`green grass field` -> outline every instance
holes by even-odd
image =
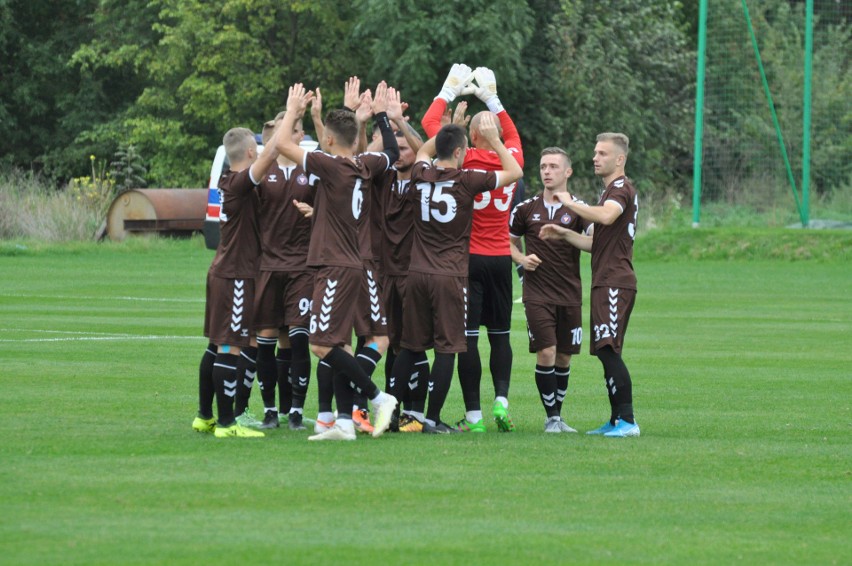
[[[852,440],[852,362],[849,235],[815,236],[823,248],[841,252],[779,260],[762,248],[752,257],[702,257],[697,247],[753,239],[716,233],[705,236],[686,234],[637,240],[638,299],[626,341],[625,359],[631,370],[641,439],[615,439],[541,433],[544,416],[533,381],[534,356],[527,353],[522,306],[515,305],[513,341],[515,354],[510,402],[518,432],[446,437],[398,434],[348,443],[308,443],[305,434],[282,429],[261,440],[218,440],[189,429],[196,407],[197,365],[207,341],[201,336],[205,274],[212,256],[199,239],[57,246],[0,242],[0,564],[111,564],[318,563],[503,564],[557,563],[852,564]],[[608,411],[600,365],[584,351],[573,360],[566,421],[583,432],[600,425]],[[457,381],[446,404],[445,420],[462,418],[463,409]],[[312,383],[306,415],[315,416],[315,389]],[[485,369],[483,399],[491,395],[490,377]]]

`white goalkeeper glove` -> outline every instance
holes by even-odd
[[[472,81],[474,76],[470,67],[464,64],[454,63],[443,85],[442,89],[436,98],[440,98],[449,103],[453,101],[456,97],[460,95],[467,85]]]
[[[477,67],[474,74],[477,87],[474,93],[488,108],[492,112],[496,114],[503,111],[504,109],[497,94],[496,78],[493,71],[485,67]]]

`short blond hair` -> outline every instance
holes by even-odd
[[[243,127],[237,127],[227,131],[223,138],[223,142],[229,162],[233,163],[238,162],[244,159],[246,151],[251,148],[256,147],[255,134],[250,130]]]
[[[611,142],[617,146],[626,157],[629,153],[629,140],[628,136],[622,133],[606,132],[598,134],[596,141],[600,142],[605,141]]]

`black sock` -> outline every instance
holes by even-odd
[[[513,354],[510,341],[510,334],[508,330],[502,331],[498,331],[488,330],[488,336],[491,350],[489,367],[492,375],[492,379],[495,393],[495,397],[503,397],[508,398],[512,365],[513,359]]]
[[[277,384],[278,377],[275,354],[275,350],[277,343],[277,338],[273,337],[265,337],[257,336],[258,345],[257,352],[257,376],[265,411],[268,408],[276,407],[276,396],[275,392]]]
[[[429,393],[428,406],[426,418],[433,421],[437,424],[440,420],[440,414],[449,391],[451,383],[455,354],[449,353],[436,353],[431,373],[431,378],[433,385],[431,392]]]
[[[554,366],[544,366],[536,364],[535,369],[535,382],[539,392],[541,401],[545,410],[547,417],[559,416],[559,414],[556,408],[556,400],[557,390]]]
[[[279,349],[276,356],[277,376],[278,380],[279,412],[282,414],[289,414],[292,404],[292,389],[290,381],[290,373],[293,353],[291,348]]]
[[[406,349],[402,349],[395,357],[395,362],[390,379],[388,381],[388,385],[386,391],[398,399],[401,399],[405,391],[408,387],[409,377],[413,371],[412,352]]]
[[[237,368],[239,361],[239,356],[231,354],[218,353],[215,360],[212,375],[215,386],[218,417],[218,425],[225,427],[231,426],[235,422],[234,411],[234,398],[236,394],[238,378],[237,373]]]
[[[295,409],[303,410],[310,380],[310,372],[311,368],[307,329],[299,327],[295,327],[290,329],[290,339],[292,354],[292,358],[290,374],[290,379],[292,402],[292,407],[287,411],[290,412]]]
[[[240,415],[247,409],[257,368],[257,348],[253,347],[245,347],[241,349],[237,370],[237,378],[238,378],[236,399],[235,404],[235,414]]]
[[[620,355],[609,346],[599,349],[597,354],[603,365],[608,391],[611,395],[610,399],[612,416],[610,422],[614,424],[615,419],[622,419],[634,424],[634,419],[632,403],[632,382],[629,372]]]
[[[397,355],[393,348],[389,348],[385,355],[385,390],[389,392],[392,388],[390,382],[392,376],[393,368]],[[401,399],[398,400],[402,401]]]
[[[340,347],[335,347],[323,358],[334,370],[344,374],[350,381],[358,389],[370,399],[374,398],[378,395],[379,390],[375,385],[355,358]],[[338,395],[338,388],[335,386],[335,395]],[[340,412],[339,399],[338,400],[338,414]]]
[[[561,414],[563,405],[564,399],[567,394],[567,390],[570,376],[570,366],[565,367],[561,367],[555,366],[556,388],[557,386],[556,395],[556,405],[558,414]]]
[[[413,355],[414,363],[414,367],[409,379],[408,387],[409,395],[411,402],[411,410],[415,412],[424,413],[428,394],[428,387],[431,376],[429,363],[425,352],[420,352]]]
[[[333,376],[333,383],[334,395],[337,408],[337,419],[352,419],[355,392],[352,386],[349,376],[342,372],[335,370]]]
[[[481,406],[480,401],[480,386],[482,370],[478,347],[478,331],[467,331],[469,333],[476,332],[476,335],[467,335],[467,352],[458,354],[458,366],[459,380],[461,387],[466,411],[480,410]]]
[[[334,372],[330,365],[321,360],[317,366],[317,379],[318,401],[318,412],[332,412],[332,400],[334,396],[334,385],[333,376]]]
[[[205,419],[209,419],[213,417],[213,404],[215,393],[215,387],[213,379],[213,369],[217,351],[217,347],[214,343],[209,343],[202,357],[199,368],[199,399],[198,416]]]

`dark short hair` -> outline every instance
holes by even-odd
[[[455,149],[466,147],[467,141],[465,131],[461,126],[454,124],[449,124],[442,127],[438,133],[435,140],[437,159],[447,159],[451,158]]]
[[[358,125],[355,117],[355,113],[346,109],[337,109],[329,111],[326,117],[324,127],[331,132],[342,144],[349,146],[354,145],[358,135]]]

